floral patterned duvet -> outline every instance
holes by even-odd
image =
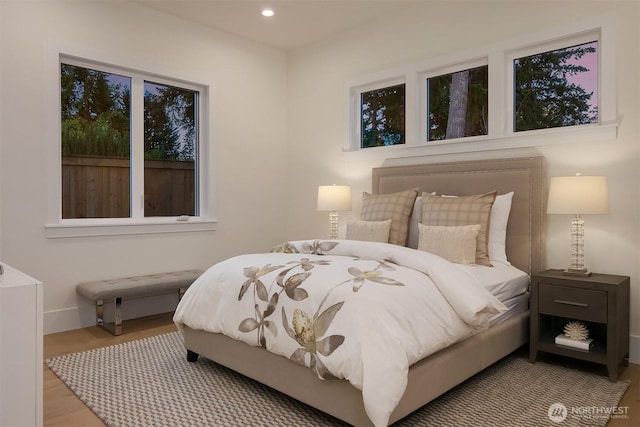
[[[362,391],[365,410],[375,426],[386,426],[391,413],[404,393],[409,365],[486,327],[491,316],[506,310],[505,306],[458,266],[432,254],[390,244],[343,240],[333,241],[291,241],[275,248],[269,253],[237,256],[212,266],[189,288],[177,308],[174,319],[180,329],[183,325],[225,335],[268,350],[311,368],[321,379],[344,378]]]

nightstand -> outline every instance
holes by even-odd
[[[619,365],[628,363],[629,345],[629,326],[630,280],[629,276],[621,276],[595,273],[588,277],[564,276],[562,270],[547,270],[532,275],[530,298],[530,362],[534,364],[539,351],[561,355],[602,364],[607,366],[610,381],[617,382]],[[587,326],[590,338],[594,339],[595,344],[591,350],[581,350],[555,344],[555,337],[562,332],[564,327],[569,321],[579,321]]]

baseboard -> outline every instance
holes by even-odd
[[[95,326],[96,322],[96,316],[95,305],[92,304],[64,309],[45,312],[43,315],[43,332],[45,335],[53,333]],[[142,317],[174,311],[178,301],[177,293],[158,296],[138,299],[126,300],[122,302],[122,316],[123,320]],[[109,322],[113,320],[113,304],[105,304],[105,321]]]
[[[630,348],[629,361],[632,363],[636,364],[640,364],[640,336],[636,336],[632,335],[630,337]]]

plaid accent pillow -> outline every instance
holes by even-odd
[[[491,211],[497,192],[493,191],[485,194],[459,197],[448,197],[434,196],[428,193],[423,193],[422,219],[421,223],[425,225],[436,226],[456,226],[480,224],[481,228],[477,238],[476,251],[476,264],[488,266],[492,266],[488,254],[488,241]]]
[[[373,195],[367,193],[363,193],[363,198],[362,209],[360,219],[366,221],[383,221],[391,218],[391,227],[389,235],[389,243],[405,246],[407,242],[409,224],[409,220],[418,191],[413,189],[400,192],[387,194]]]

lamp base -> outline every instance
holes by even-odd
[[[333,240],[337,240],[339,239],[338,232],[338,221],[339,215],[337,211],[330,211],[329,218],[329,239]]]
[[[569,268],[563,271],[563,275],[570,276],[585,277],[589,277],[593,274],[586,269],[575,269]]]

